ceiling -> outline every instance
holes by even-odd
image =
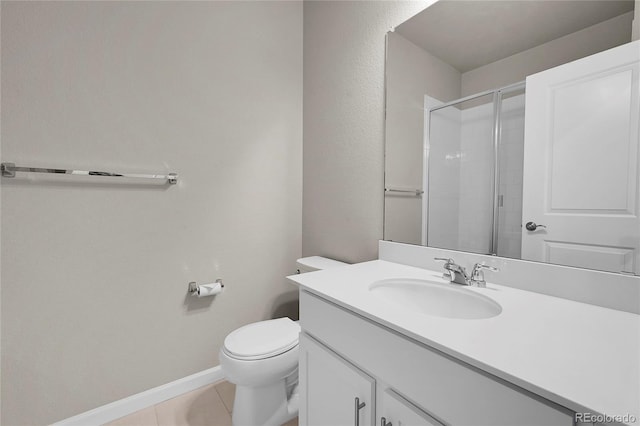
[[[550,41],[628,12],[634,10],[634,0],[441,0],[397,27],[395,31],[425,50],[451,65],[463,73]]]

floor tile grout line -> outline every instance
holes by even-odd
[[[214,387],[215,390],[218,397],[221,401],[223,405],[224,406],[226,411],[229,412],[229,410],[224,401],[220,393],[217,388],[218,387]]]
[[[229,383],[225,380],[224,380],[214,385],[214,388],[223,405],[231,417],[232,415],[232,409],[230,409],[222,395],[218,389],[218,385],[225,383]]]
[[[155,426],[159,426],[159,420],[158,413],[156,408],[158,404],[155,404],[153,407],[154,414],[155,418]]]

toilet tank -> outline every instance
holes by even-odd
[[[303,273],[310,272],[348,265],[347,263],[342,262],[335,260],[319,256],[313,256],[301,258],[296,261],[297,269],[297,273]]]

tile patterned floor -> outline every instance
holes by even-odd
[[[236,386],[228,382],[224,381],[216,384],[209,385],[134,413],[109,423],[104,426],[231,426],[231,415]],[[282,426],[297,426],[298,422],[296,418]]]

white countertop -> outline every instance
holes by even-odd
[[[489,297],[502,306],[502,312],[496,317],[485,319],[451,319],[415,313],[383,300],[368,291],[369,284],[382,279],[397,278],[425,279],[445,283],[441,273],[380,260],[287,277],[304,289],[395,330],[417,341],[439,350],[577,412],[613,416],[635,416],[635,425],[640,425],[640,315],[610,309],[488,283],[485,289],[463,287]]]

